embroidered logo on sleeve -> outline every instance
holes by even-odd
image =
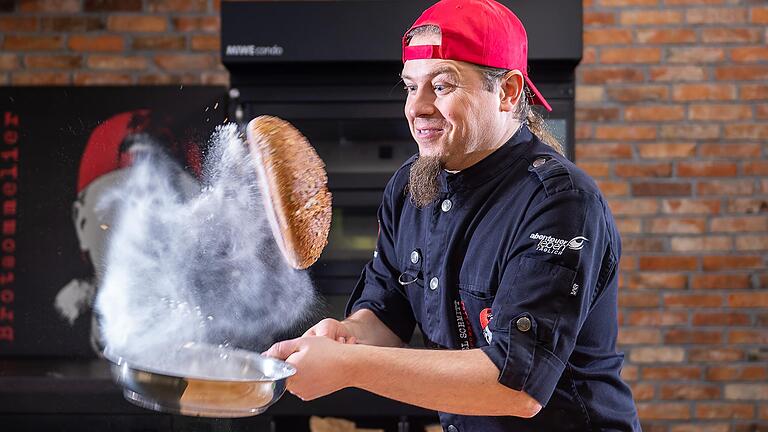
[[[539,240],[536,251],[539,251],[556,255],[562,255],[566,248],[577,251],[582,249],[584,247],[584,243],[589,241],[585,236],[577,236],[569,241],[537,233],[530,234],[530,239]]]

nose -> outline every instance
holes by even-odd
[[[412,118],[433,116],[436,110],[434,104],[435,97],[433,92],[431,92],[429,88],[423,86],[416,90],[416,93],[409,96],[406,102],[406,113]]]

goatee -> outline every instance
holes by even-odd
[[[411,202],[418,208],[423,208],[432,203],[436,200],[439,192],[438,176],[442,168],[442,164],[438,156],[419,156],[412,164],[410,170],[408,190]]]

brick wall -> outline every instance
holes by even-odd
[[[766,258],[768,246],[768,4],[760,0],[585,0],[585,53],[577,77],[577,158],[580,165],[596,178],[615,212],[624,240],[623,274],[620,301],[622,325],[621,343],[628,360],[623,376],[632,384],[646,432],[740,432],[768,430],[768,274]],[[228,77],[218,60],[218,0],[0,0],[0,84],[106,84],[227,83]]]
[[[609,200],[622,232],[624,250],[620,305],[622,323],[620,341],[628,359],[623,376],[632,384],[645,431],[686,432],[768,431],[768,260],[768,46],[768,2],[744,0],[585,0],[585,50],[577,81],[577,160],[598,182]]]
[[[60,85],[149,84],[228,84],[228,74],[219,61],[219,0],[0,0],[0,85],[35,85],[56,84]]]

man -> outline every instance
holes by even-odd
[[[441,423],[446,431],[571,431],[600,430],[633,431],[640,429],[630,390],[619,377],[623,357],[616,352],[619,237],[607,206],[594,182],[559,153],[551,136],[543,132],[541,119],[530,110],[529,103],[550,107],[527,76],[527,38],[524,28],[511,11],[492,0],[443,0],[425,11],[403,38],[403,78],[407,94],[405,113],[420,153],[397,171],[387,186],[379,214],[380,232],[374,259],[368,264],[348,306],[349,317],[341,322],[326,318],[300,338],[277,343],[266,353],[294,364],[299,372],[289,380],[288,390],[304,399],[313,399],[345,387],[357,387],[404,402],[440,411]],[[402,349],[418,323],[430,350]]]

